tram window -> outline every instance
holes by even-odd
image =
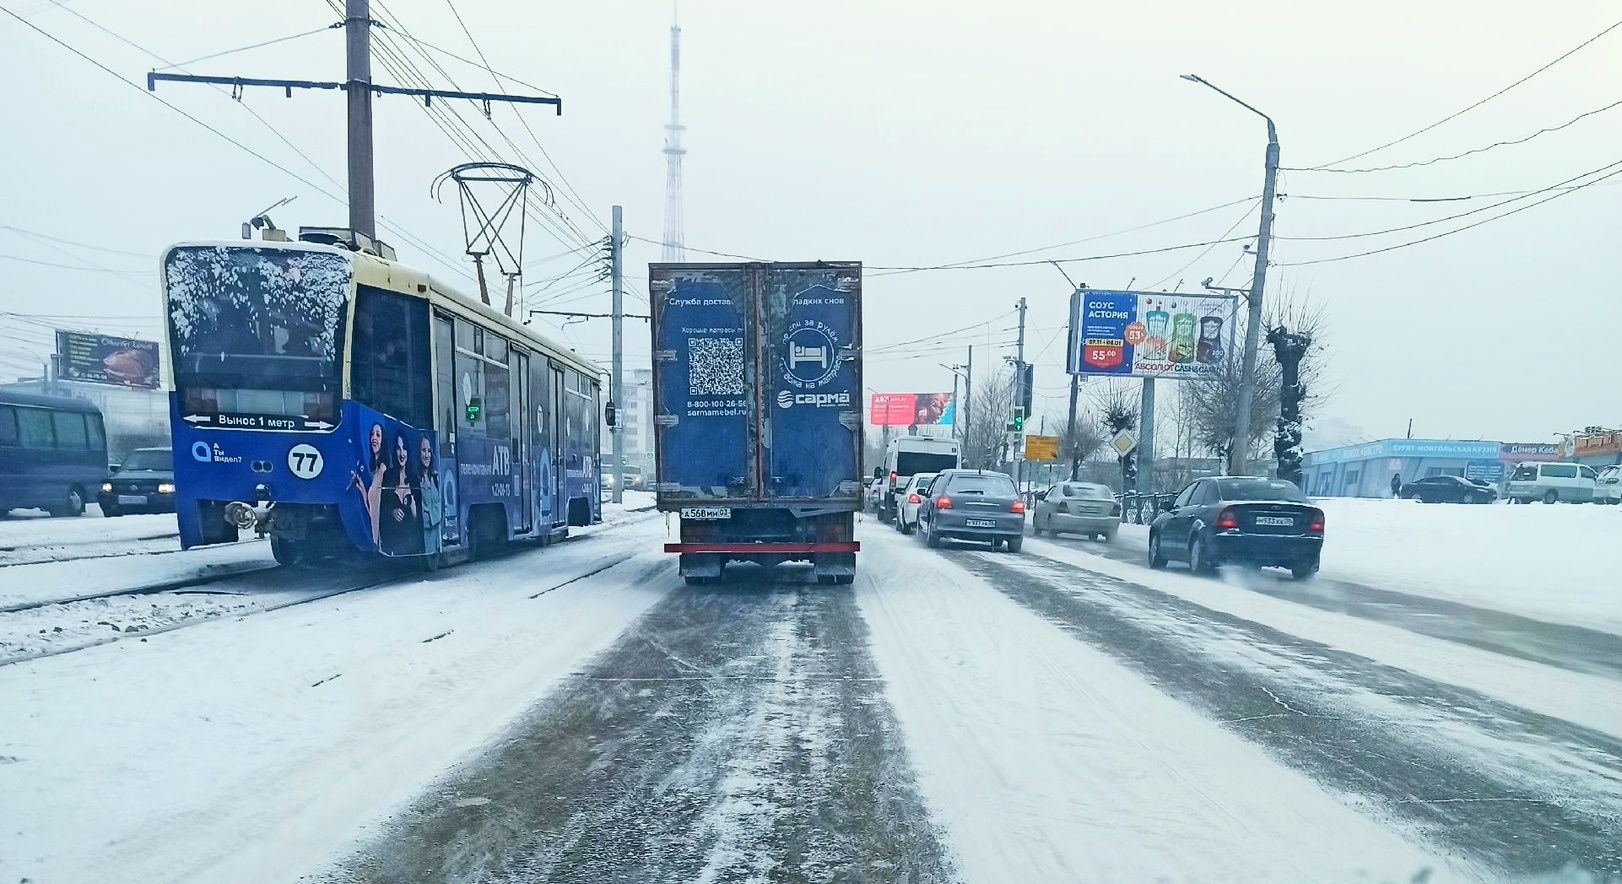
[[[439,415],[440,419],[436,427],[442,432],[441,444],[446,445],[457,424],[456,415],[453,323],[450,318],[442,315],[435,318],[434,344],[436,363],[436,379]],[[447,448],[443,454],[452,455],[451,451]]]
[[[504,360],[501,364],[483,360],[484,388],[484,409],[488,422],[483,431],[489,436],[498,439],[505,439],[511,436],[510,408],[511,382],[509,370]],[[486,350],[493,349],[492,344],[499,342],[502,350],[506,349],[505,342],[493,335],[485,335]]]
[[[432,423],[432,400],[429,353],[427,304],[419,300],[361,285],[357,295],[351,379],[353,397],[360,403],[415,426],[426,427]]]

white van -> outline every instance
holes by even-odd
[[[1611,465],[1603,467],[1598,471],[1594,499],[1595,503],[1617,505],[1622,504],[1622,465]]]
[[[917,436],[904,436],[891,440],[886,450],[884,469],[885,492],[880,500],[880,518],[887,523],[895,518],[909,477],[917,473],[935,473],[958,467],[960,462],[960,446],[956,439]]]
[[[1573,463],[1544,463],[1522,463],[1517,466],[1507,482],[1505,496],[1513,503],[1528,503],[1541,500],[1546,503],[1567,502],[1587,502],[1594,499],[1598,475],[1591,467]]]

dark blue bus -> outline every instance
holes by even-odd
[[[83,399],[0,391],[0,515],[14,508],[40,508],[58,516],[79,516],[95,497],[108,468],[108,457],[102,416],[93,404]]]
[[[172,355],[171,409],[178,523],[183,547],[232,541],[245,529],[269,534],[277,561],[293,564],[354,550],[370,554],[417,557],[428,567],[484,553],[518,538],[554,539],[601,518],[597,467],[600,373],[595,365],[490,308],[448,291],[427,275],[376,255],[313,242],[177,244],[163,258],[167,344]]]

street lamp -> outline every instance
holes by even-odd
[[[1233,443],[1229,453],[1229,474],[1242,475],[1247,471],[1251,405],[1253,401],[1260,328],[1262,321],[1262,301],[1270,242],[1277,172],[1279,165],[1279,145],[1274,121],[1260,110],[1195,74],[1182,74],[1181,78],[1207,87],[1263,118],[1267,123],[1268,141],[1266,153],[1264,186],[1254,272],[1248,300],[1248,320]]]

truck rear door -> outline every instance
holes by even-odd
[[[700,502],[752,500],[758,496],[757,442],[758,386],[748,380],[755,376],[758,341],[755,296],[761,271],[746,266],[694,269],[658,265],[650,269],[650,288],[654,334],[656,445],[660,496]]]
[[[762,498],[781,502],[848,502],[861,507],[860,447],[861,443],[860,264],[813,264],[772,264],[765,270],[761,292],[761,380],[766,402],[762,419]]]

